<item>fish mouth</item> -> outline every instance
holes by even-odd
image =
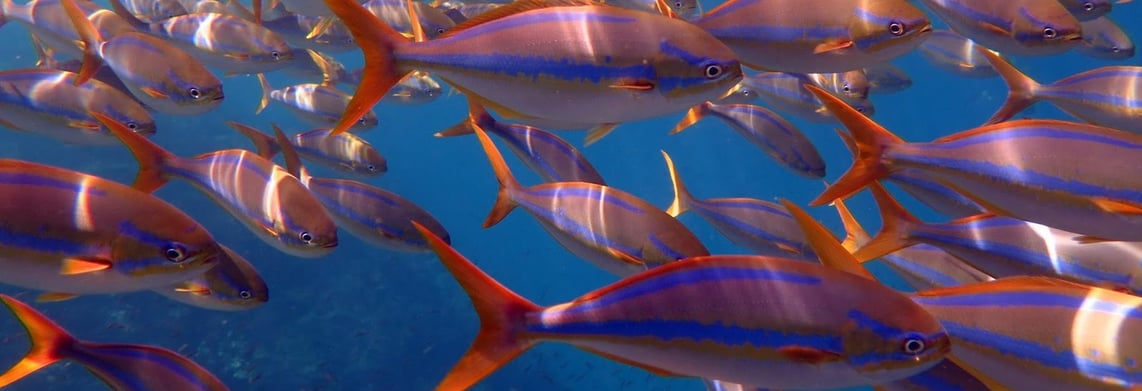
[[[334,248],[338,246],[338,241],[331,241],[322,245],[322,248],[330,249]]]
[[[225,98],[224,94],[219,93],[215,98],[214,96],[213,101],[220,101],[224,99]]]
[[[1067,35],[1064,39],[1067,41],[1079,41],[1083,39],[1081,33],[1075,33]]]

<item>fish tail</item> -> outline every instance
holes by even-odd
[[[663,157],[666,163],[672,183],[674,194],[674,198],[670,206],[667,208],[666,213],[672,216],[676,217],[688,211],[688,204],[693,200],[692,196],[682,181],[676,170],[673,162],[671,158],[665,151],[661,151]]]
[[[251,140],[252,143],[255,144],[256,150],[259,155],[267,159],[272,159],[281,149],[280,145],[276,142],[274,138],[252,127],[233,121],[226,121],[228,125],[237,130]]]
[[[370,110],[396,84],[408,73],[400,70],[393,54],[401,48],[411,44],[408,39],[378,19],[355,0],[326,0],[327,7],[342,20],[362,50],[365,62],[360,82],[342,117],[329,133],[335,135],[346,131]]]
[[[1036,94],[1041,85],[1016,68],[1009,62],[990,50],[981,47],[977,49],[1000,75],[1008,86],[1009,92],[1006,100],[1002,105],[985,124],[992,124],[1006,121],[1035,102]]]
[[[833,235],[829,230],[811,216],[802,208],[786,199],[780,199],[782,204],[798,224],[807,241],[818,257],[822,265],[836,270],[840,270],[872,280],[877,280]]]
[[[854,254],[860,261],[867,261],[885,255],[909,246],[915,244],[915,240],[911,239],[910,233],[913,228],[922,222],[902,207],[881,184],[873,184],[870,189],[879,208],[882,218],[882,228],[877,234]]]
[[[126,145],[135,157],[139,164],[139,171],[132,186],[138,190],[150,193],[165,185],[168,181],[162,174],[163,168],[171,161],[177,159],[177,157],[145,137],[133,131],[111,118],[100,113],[89,113],[108,128],[110,132]]]
[[[498,150],[493,142],[479,124],[471,123],[473,128],[491,164],[496,177],[499,183],[499,188],[495,204],[482,227],[487,228],[496,224],[508,215],[517,205],[512,196],[513,192],[520,188],[520,185],[508,167],[502,155]]]
[[[83,55],[81,67],[73,83],[78,86],[91,79],[101,65],[101,60],[98,54],[98,49],[103,40],[98,30],[73,0],[61,0],[61,4],[83,43]]]
[[[491,115],[483,106],[469,98],[469,117],[461,122],[445,130],[436,133],[434,137],[450,137],[470,134],[474,133],[474,125],[481,124],[483,126],[494,125],[496,120]]]
[[[846,233],[846,237],[841,244],[851,253],[856,251],[871,239],[866,231],[860,224],[850,210],[845,204],[843,200],[838,199],[832,203],[836,209],[841,220]]]
[[[679,133],[698,122],[708,114],[711,102],[704,102],[689,109],[689,110],[683,118],[669,133],[671,135]]]
[[[0,295],[0,299],[4,302],[22,324],[27,331],[32,345],[28,353],[16,365],[0,376],[0,388],[5,387],[32,373],[64,358],[60,354],[61,349],[77,341],[72,336],[51,320],[31,307],[7,295]]]
[[[846,173],[830,186],[816,199],[809,204],[813,206],[820,206],[837,199],[846,198],[859,191],[874,181],[888,175],[888,167],[882,162],[881,158],[887,146],[904,143],[900,138],[833,95],[815,86],[806,84],[805,88],[809,89],[852,134],[850,149],[855,148],[853,164]],[[844,138],[843,132],[837,131]]]
[[[542,308],[506,288],[485,273],[453,248],[422,225],[414,221],[413,225],[420,231],[446,268],[450,271],[469,296],[481,320],[481,328],[471,347],[436,388],[438,390],[466,390],[534,345],[534,341],[526,337],[521,331],[526,315],[540,311]]]
[[[272,87],[268,82],[263,72],[256,75],[262,90],[262,95],[259,104],[258,108],[256,110],[255,115],[260,114],[269,104],[271,99],[271,95]]]

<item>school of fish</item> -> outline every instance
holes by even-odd
[[[434,254],[470,298],[481,325],[473,344],[438,383],[437,390],[466,390],[541,342],[560,342],[654,374],[702,379],[709,390],[823,390],[867,386],[880,390],[1142,390],[1142,178],[1135,170],[1142,166],[1142,66],[1124,64],[1136,55],[1130,36],[1110,18],[1127,0],[728,0],[706,11],[697,0],[517,0],[513,1],[285,0],[243,4],[236,0],[29,0],[2,0],[0,27],[26,29],[40,59],[33,68],[0,70],[0,127],[86,148],[121,148],[139,164],[131,185],[42,162],[0,158],[0,283],[31,292],[38,305],[89,295],[152,291],[179,303],[216,311],[246,311],[268,304],[269,288],[258,267],[198,222],[199,210],[182,210],[154,194],[171,181],[188,183],[270,247],[293,259],[325,259],[345,240],[358,240],[382,251]],[[539,305],[503,286],[453,247],[449,231],[428,209],[371,182],[391,169],[366,132],[386,122],[374,105],[424,105],[453,92],[466,98],[468,111],[449,129],[423,129],[482,150],[499,189],[482,227],[492,229],[518,208],[570,254],[614,276],[614,282],[561,304]],[[611,185],[580,150],[632,122],[681,115],[672,135],[713,116],[785,170],[812,181],[830,176],[814,141],[831,133],[804,134],[791,120],[841,124],[836,133],[854,159],[808,206],[835,206],[847,232],[839,239],[798,204],[742,197],[719,198],[687,185],[667,150],[656,173],[670,176],[674,202],[660,206]],[[0,295],[32,341],[28,354],[0,376],[0,390],[58,361],[75,361],[113,390],[231,390],[210,369],[167,347],[82,341],[17,296]],[[891,61],[915,51],[937,71],[964,78],[992,78],[1007,85],[1008,98],[980,126],[931,140],[906,141],[875,121],[871,97],[910,89],[913,79]],[[259,128],[235,117],[226,123],[250,142],[181,157],[152,138],[168,119],[214,113],[228,98],[223,81],[236,75],[255,75],[263,89],[256,113],[279,104],[305,129]],[[1018,57],[1051,56],[1074,51],[1104,65],[1055,81],[1036,81],[1016,67]],[[699,216],[743,252],[716,255],[678,217],[687,212]],[[844,201],[868,188],[883,218],[879,231],[870,235],[852,215]],[[911,293],[890,288],[864,266],[879,259],[913,288]],[[1051,103],[1074,120],[1014,118],[1038,101]],[[946,218],[925,222],[896,201],[904,193]],[[349,71],[337,57],[360,50],[364,67]],[[506,145],[522,166],[513,169],[494,139]],[[544,183],[525,184],[516,176],[523,167]],[[272,86],[265,75],[284,75],[297,84]],[[313,176],[305,165],[320,166],[337,177]]]

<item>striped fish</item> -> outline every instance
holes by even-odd
[[[892,173],[884,179],[897,185],[903,190],[935,211],[954,219],[986,213],[986,209],[973,201],[969,198],[944,185],[937,180],[926,175],[922,171],[914,169],[902,169]]]
[[[976,43],[951,30],[935,30],[924,43],[919,46],[918,51],[929,64],[936,68],[954,75],[971,78],[988,78],[998,76],[998,74],[983,55]]]
[[[1135,55],[1135,46],[1129,35],[1116,23],[1107,16],[1103,16],[1096,19],[1082,22],[1083,34],[1083,45],[1076,48],[1077,52],[1089,57],[1108,60],[1123,60],[1131,58]]]
[[[718,104],[707,101],[690,109],[682,120],[672,129],[671,134],[677,134],[709,115],[721,120],[752,144],[758,147],[769,156],[793,172],[811,178],[821,178],[825,176],[825,163],[814,145],[799,129],[776,113],[762,107],[746,104]]]
[[[1082,30],[1078,20],[1057,1],[1022,0],[995,1],[991,0],[923,0],[919,1],[946,23],[951,29],[978,44],[1007,55],[1030,56],[1041,56],[1058,54],[1069,50],[1081,44]]]
[[[297,134],[289,140],[292,147],[301,157],[343,173],[364,178],[376,177],[387,172],[387,161],[373,146],[363,139],[351,133],[346,133],[330,136],[328,128],[319,128]],[[237,130],[248,138],[255,144],[258,154],[269,160],[283,149],[274,138],[248,126],[229,120],[227,124]]]
[[[171,350],[149,345],[95,343],[77,339],[57,324],[31,307],[7,295],[0,295],[0,299],[16,316],[28,332],[32,347],[23,359],[0,377],[0,388],[6,387],[38,370],[61,360],[76,361],[112,389],[128,391],[163,390],[170,391],[224,391],[230,389],[206,369],[189,359]]]
[[[61,0],[33,0],[21,5],[9,0],[0,2],[0,26],[9,21],[14,21],[23,25],[44,44],[62,56],[68,58],[80,58],[83,54],[83,50],[77,43],[82,40],[64,8]],[[135,32],[133,26],[112,11],[99,7],[95,2],[76,2],[79,9],[94,26],[102,37],[110,38],[126,32]]]
[[[469,20],[434,40],[413,43],[350,0],[327,0],[331,9],[344,21],[359,42],[366,60],[362,80],[342,119],[332,133],[345,132],[411,70],[428,71],[501,116],[535,126],[556,129],[592,129],[601,136],[620,123],[659,117],[718,97],[740,80],[742,73],[734,52],[714,37],[684,20],[604,5],[584,5],[584,0],[518,1]],[[565,37],[560,45],[549,44],[552,36]],[[614,37],[624,37],[617,45]]]
[[[155,134],[155,121],[147,110],[130,96],[101,81],[94,80],[79,86],[74,85],[77,74],[71,72],[48,69],[26,69],[0,72],[0,125],[14,130],[26,131],[51,137],[64,143],[87,145],[113,145],[117,140],[88,113],[92,111],[106,113],[123,126],[137,133],[148,136]]]
[[[488,157],[499,185],[496,203],[484,223],[485,228],[495,225],[518,206],[530,213],[551,236],[570,252],[615,275],[628,276],[652,268],[686,258],[709,255],[708,251],[698,238],[681,223],[653,205],[635,196],[612,187],[583,182],[559,182],[523,187],[514,177],[496,146],[479,125],[472,124],[478,139]]]
[[[1059,3],[1080,21],[1090,21],[1101,17],[1107,14],[1112,10],[1114,1],[1121,4],[1132,0],[1059,0]],[[1084,26],[1083,34],[1087,33]]]
[[[287,86],[280,89],[273,89],[266,80],[264,75],[258,74],[258,79],[262,86],[263,96],[255,114],[262,112],[268,105],[272,101],[280,103],[305,124],[316,127],[331,127],[338,123],[341,115],[351,102],[351,95],[341,91],[328,82],[318,83],[305,83]],[[373,129],[379,122],[375,112],[370,110],[347,128],[354,133]]]
[[[631,364],[661,375],[704,377],[771,388],[825,389],[881,383],[911,376],[938,363],[950,347],[940,324],[905,296],[870,279],[800,261],[754,256],[711,256],[691,258],[646,271],[585,295],[573,301],[543,308],[515,294],[488,276],[450,246],[422,230],[438,256],[468,294],[481,319],[482,328],[471,348],[438,386],[437,390],[467,389],[540,341],[560,341],[620,362]]]
[[[759,98],[778,112],[792,114],[809,121],[818,122],[835,121],[834,117],[823,107],[821,102],[808,90],[804,86],[813,82],[803,74],[779,72],[763,72],[746,76],[743,80],[743,85],[757,93]],[[845,101],[866,115],[871,116],[875,114],[875,109],[871,102],[866,99],[862,100],[845,99]]]
[[[252,264],[236,252],[225,246],[221,246],[224,255],[219,258],[219,264],[197,277],[163,288],[152,290],[170,299],[201,308],[220,311],[241,311],[253,309],[266,303],[269,299],[268,286]]]
[[[907,143],[825,91],[809,86],[852,133],[858,148],[853,166],[811,204],[820,205],[849,196],[898,169],[913,168],[967,196],[990,212],[1106,240],[1142,241],[1142,177],[1124,174],[1142,165],[1142,136],[1092,125],[1052,120],[1021,120],[985,126],[942,138],[930,143]],[[1091,156],[1107,157],[1094,160]]]
[[[0,215],[5,216],[0,225],[0,283],[49,292],[43,299],[63,299],[82,294],[120,293],[158,288],[200,275],[216,265],[222,250],[205,228],[177,208],[158,198],[112,181],[66,169],[17,160],[0,160]]]
[[[99,114],[93,114],[102,122],[127,146],[139,163],[140,168],[133,187],[148,192],[153,192],[174,178],[185,180],[211,198],[266,243],[285,253],[300,257],[315,258],[327,255],[337,246],[337,227],[320,202],[295,177],[269,160],[249,151],[234,149],[223,150],[186,158],[178,157],[149,140],[129,131]]]

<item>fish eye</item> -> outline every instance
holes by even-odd
[[[314,237],[308,232],[301,232],[299,235],[299,239],[306,243],[307,244],[312,244]]]
[[[371,164],[370,164],[366,166],[367,170],[371,172],[375,172],[376,170],[376,166]]]
[[[243,290],[239,292],[239,297],[243,299],[249,299],[252,297],[252,293],[250,291],[246,290]]]
[[[675,2],[674,5],[676,9],[682,9],[683,4],[681,3],[683,2]]]
[[[897,36],[902,36],[905,32],[905,26],[902,22],[894,21],[888,25],[888,30],[892,35]]]
[[[1047,39],[1053,39],[1057,37],[1057,31],[1053,28],[1048,26],[1043,29],[1043,37]]]
[[[910,337],[905,339],[902,346],[903,352],[909,355],[918,355],[926,349],[926,345],[923,339],[916,337]]]
[[[1095,7],[1095,5],[1091,2],[1084,2],[1083,5],[1083,9],[1086,11],[1093,11]]]
[[[273,51],[269,54],[276,60],[277,60],[281,58],[281,54],[277,51]]]
[[[846,83],[842,86],[842,90],[847,93],[847,92],[851,92],[851,86]]]
[[[713,79],[718,77],[722,75],[723,71],[722,66],[715,64],[709,65],[705,68],[705,76],[709,79]]]
[[[173,244],[164,249],[164,255],[169,261],[174,262],[180,262],[186,259],[186,249],[182,246],[177,244]]]
[[[437,28],[436,31],[437,34],[442,34],[446,32],[446,29],[441,27],[442,28]]]
[[[139,127],[138,126],[135,122],[127,122],[126,125],[127,128],[131,130],[135,130]]]
[[[1118,53],[1122,50],[1118,47],[1116,46],[1114,46],[1110,48],[1113,53]]]
[[[188,93],[191,98],[195,99],[199,99],[203,96],[202,95],[201,91],[197,88],[192,87],[188,89]]]

